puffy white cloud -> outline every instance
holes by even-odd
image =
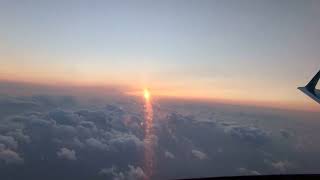
[[[146,179],[146,175],[142,169],[143,168],[137,167],[136,167],[129,165],[129,171],[125,174],[127,175],[127,179],[134,180],[141,180]]]
[[[143,168],[137,167],[135,167],[131,165],[127,166],[129,167],[128,171],[124,172],[114,173],[113,176],[113,180],[142,180],[146,179],[147,176],[146,175],[142,169]]]
[[[127,171],[122,172],[115,166],[110,167],[112,168],[104,168],[99,171],[99,175],[108,177],[114,180],[143,180],[147,177],[142,168],[138,166],[137,167],[130,165],[128,165],[128,167]]]
[[[28,123],[29,127],[34,128],[34,127],[45,128],[49,128],[55,123],[49,120],[45,119],[44,119],[37,117],[32,117],[34,116],[30,117],[29,121]]]
[[[293,164],[286,160],[282,161],[279,161],[271,162],[271,166],[279,171],[283,173],[285,172],[292,167],[293,167]]]
[[[69,125],[73,125],[77,124],[80,120],[79,121],[79,116],[71,112],[69,112],[62,110],[56,110],[49,112],[47,116],[48,119],[52,119],[57,122],[57,124]]]
[[[225,132],[228,133],[234,137],[241,139],[249,143],[251,143],[255,145],[260,145],[265,143],[269,141],[269,136],[267,132],[255,127],[247,126],[234,125],[230,125],[225,127]]]
[[[75,127],[70,125],[57,125],[53,127],[53,131],[55,136],[57,137],[68,138],[73,138],[77,136],[77,131]]]
[[[17,149],[18,145],[17,141],[13,138],[14,137],[8,136],[0,135],[0,143],[6,145],[7,148],[12,149]]]
[[[170,159],[174,159],[175,157],[176,156],[172,153],[168,151],[165,151],[165,157]]]
[[[63,148],[65,147],[62,148],[57,152],[57,156],[62,159],[71,160],[77,160],[76,154],[75,150],[71,150],[67,148]]]
[[[143,141],[142,141],[134,135],[133,134],[121,133],[117,132],[119,133],[114,133],[112,138],[110,139],[109,143],[115,150],[120,151],[122,152],[127,150],[134,151],[140,151],[143,149],[144,145]]]
[[[109,176],[113,176],[117,174],[117,168],[114,166],[110,167],[112,168],[103,168],[99,171],[99,175],[101,175],[106,176],[104,175]]]
[[[28,120],[27,118],[23,116],[15,115],[16,116],[11,116],[3,118],[1,118],[0,129],[0,133],[3,134],[3,135],[8,133],[9,132],[19,130],[24,128],[24,126],[23,122],[29,121]],[[0,113],[1,115],[1,111]]]
[[[154,154],[157,163],[155,167],[169,179],[178,178],[183,173],[187,176],[200,175],[205,172],[213,172],[221,166],[225,167],[219,175],[231,173],[246,174],[257,174],[266,172],[261,170],[257,171],[249,169],[235,167],[244,167],[243,160],[249,164],[256,164],[260,167],[266,166],[262,160],[267,157],[261,151],[271,154],[274,161],[268,161],[269,170],[273,173],[285,171],[292,166],[287,161],[276,161],[277,157],[271,135],[267,131],[253,126],[251,122],[249,126],[237,120],[235,114],[230,118],[223,119],[228,112],[216,113],[214,120],[208,119],[201,113],[188,112],[191,116],[174,113],[168,108],[160,115],[154,110],[154,134],[145,141],[144,136],[144,130],[141,124],[143,120],[143,111],[134,111],[140,107],[135,104],[133,108],[120,108],[111,104],[105,107],[95,105],[88,107],[83,106],[68,108],[47,98],[42,97],[32,100],[41,105],[41,109],[6,117],[0,123],[0,161],[8,163],[22,163],[24,160],[39,165],[45,161],[61,161],[56,158],[71,160],[81,159],[81,162],[88,162],[69,168],[83,168],[88,164],[92,165],[86,173],[94,172],[94,176],[100,175],[110,179],[142,179],[146,176],[139,161],[143,158],[146,142],[156,146]],[[189,161],[191,156],[193,162],[197,163],[198,167],[182,166]],[[276,147],[284,151],[281,141],[285,139],[280,137],[277,141]],[[57,172],[68,174],[68,170],[57,168]],[[282,136],[287,138],[287,132],[280,130]],[[247,143],[258,145],[265,143],[264,146],[251,146]],[[238,158],[225,158],[232,155]],[[39,163],[36,159],[45,159]],[[75,161],[71,164],[81,163],[79,161]],[[242,115],[243,120],[248,115]],[[136,112],[124,111],[128,109]],[[216,160],[221,163],[215,165]],[[134,163],[135,166],[126,166]],[[55,149],[63,147],[56,152]],[[212,162],[212,167],[207,165]],[[187,106],[183,109],[188,111]],[[212,173],[213,177],[218,174]],[[101,167],[112,167],[101,169]],[[275,133],[279,135],[279,130]]]
[[[24,162],[24,161],[19,155],[19,154],[14,151],[13,151],[9,149],[3,149],[1,150],[0,151],[0,160],[1,160],[8,164],[20,164]]]
[[[193,150],[191,151],[194,157],[198,159],[203,160],[208,158],[207,154],[204,153],[204,152],[197,150]]]
[[[8,132],[7,135],[8,135],[15,138],[18,142],[29,143],[31,142],[30,136],[27,135],[22,132],[22,129],[17,129],[14,131]]]
[[[89,138],[87,139],[86,139],[85,143],[90,147],[95,149],[102,150],[106,150],[108,149],[108,145],[107,145],[103,143],[99,140],[95,138]]]
[[[94,122],[90,121],[81,121],[79,125],[85,128],[91,129],[92,130],[96,130],[97,128]]]
[[[86,145],[77,138],[74,138],[72,142],[73,143],[69,143],[72,145],[78,148],[82,148]]]

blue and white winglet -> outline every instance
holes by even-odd
[[[305,87],[298,87],[299,91],[300,90],[311,98],[315,101],[320,104],[320,90],[316,89],[317,84],[320,78],[320,70],[311,80]]]

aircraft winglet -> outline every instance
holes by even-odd
[[[320,90],[316,89],[316,86],[320,78],[320,70],[311,80],[305,87],[298,87],[298,89],[305,93],[307,95],[314,100],[320,104]]]

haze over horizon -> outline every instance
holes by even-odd
[[[319,68],[319,48],[318,44],[320,5],[319,1],[248,1],[231,1],[166,1],[157,2],[143,1],[56,1],[26,2],[0,1],[0,40],[0,77],[1,81],[25,82],[60,86],[121,87],[121,92],[137,92],[146,87],[150,89],[153,95],[158,96],[191,99],[214,100],[244,104],[318,111],[318,105],[298,91],[295,87],[305,85]]]

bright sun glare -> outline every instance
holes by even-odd
[[[148,89],[144,89],[144,93],[143,91],[144,97],[147,101],[148,100],[150,99],[150,93]]]

